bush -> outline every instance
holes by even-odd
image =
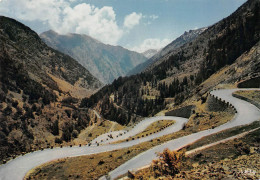
[[[12,114],[12,108],[8,105],[4,110],[3,112],[5,116],[6,115],[7,116]]]
[[[237,152],[238,150],[237,155],[249,154],[250,152],[250,146],[242,141],[239,141],[235,143],[234,146],[237,150]]]
[[[100,160],[98,164],[99,165],[101,165],[105,163],[103,160]]]
[[[78,131],[77,130],[73,130],[72,135],[73,138],[77,138],[78,136]]]
[[[73,104],[78,103],[79,100],[77,98],[71,97],[67,97],[63,99],[62,102],[62,103],[67,104]]]
[[[185,152],[183,151],[178,152],[176,151],[171,151],[168,149],[166,149],[162,152],[164,153],[158,153],[159,159],[152,162],[152,170],[154,173],[155,177],[158,177],[164,175],[164,176],[166,175],[175,176],[175,174],[179,173],[181,168],[183,167],[183,161],[185,157]]]
[[[71,110],[67,109],[65,111],[69,119],[71,116]]]
[[[55,143],[60,144],[62,143],[62,140],[59,138],[55,138]]]
[[[59,135],[59,124],[58,120],[55,120],[55,121],[51,127],[52,133],[54,135]]]
[[[67,142],[69,142],[71,139],[71,133],[67,127],[65,127],[64,129],[63,127],[62,138],[63,140]]]
[[[18,101],[13,101],[12,104],[13,107],[16,108],[18,104]]]

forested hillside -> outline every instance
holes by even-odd
[[[177,38],[165,47],[156,53],[146,61],[145,62],[138,65],[130,71],[129,70],[128,75],[132,75],[140,73],[150,66],[151,65],[169,53],[171,53],[187,43],[191,42],[193,40],[199,36],[197,35],[199,35],[207,29],[208,28],[202,28],[195,30],[191,30],[188,32],[184,32],[181,36]]]
[[[79,100],[80,95],[87,96],[102,86],[101,82],[94,77],[82,66],[75,60],[70,57],[52,49],[42,42],[38,35],[26,26],[12,19],[6,17],[0,16],[0,110],[0,158],[9,157],[12,155],[30,151],[34,148],[49,144],[56,140],[56,142],[69,141],[72,137],[72,132],[78,132],[90,124],[91,119],[88,109],[82,110],[76,109],[75,106]]]
[[[104,87],[97,93],[88,98],[83,99],[81,103],[81,107],[95,107],[107,118],[125,124],[135,120],[137,115],[144,116],[148,116],[153,115],[163,109],[169,104],[173,103],[177,105],[194,96],[199,97],[217,85],[217,83],[234,83],[239,80],[249,78],[252,74],[259,77],[259,59],[257,55],[247,54],[248,56],[253,57],[249,67],[236,72],[236,69],[230,69],[225,73],[228,78],[209,85],[201,84],[211,76],[219,72],[221,68],[226,67],[234,63],[239,56],[244,56],[252,47],[256,53],[259,45],[259,31],[260,27],[259,22],[259,1],[255,0],[249,0],[235,12],[228,17],[211,26],[192,41],[167,54],[157,61],[142,73],[129,77],[119,78],[110,85]],[[230,78],[232,76],[237,78]],[[250,68],[250,74],[248,71]]]

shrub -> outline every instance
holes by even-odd
[[[12,114],[12,109],[9,105],[4,109],[3,114],[7,116]]]
[[[99,165],[101,165],[105,163],[103,160],[100,160],[98,164]]]
[[[78,136],[78,131],[77,130],[73,130],[72,135],[73,138],[77,138]]]
[[[62,102],[62,103],[67,104],[73,104],[78,103],[79,100],[77,98],[71,97],[67,97],[63,99]]]
[[[18,101],[13,101],[12,104],[13,107],[16,108],[18,104]]]
[[[55,121],[51,127],[52,133],[54,135],[59,135],[59,124],[58,120],[55,120]]]
[[[65,111],[69,119],[71,116],[71,110],[66,109]]]
[[[67,129],[69,128],[63,128],[62,139],[67,142],[69,142],[71,139],[71,134],[69,130]]]
[[[55,138],[55,143],[60,144],[62,143],[62,140],[59,138]]]
[[[167,175],[173,176],[176,174],[180,172],[180,170],[183,166],[183,161],[185,157],[185,152],[183,151],[178,152],[176,151],[171,151],[168,149],[166,149],[162,152],[164,153],[158,153],[159,159],[152,162],[152,170],[154,173],[155,177],[158,177],[164,175],[164,176]]]
[[[239,141],[234,144],[234,145],[238,152],[237,153],[238,155],[249,154],[250,152],[250,146],[247,144],[241,141]]]

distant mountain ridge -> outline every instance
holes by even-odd
[[[129,72],[128,75],[133,75],[139,73],[143,71],[147,68],[152,64],[168,53],[171,52],[187,43],[192,41],[193,40],[199,35],[207,29],[208,28],[198,28],[200,29],[192,30],[191,30],[188,32],[185,31],[184,34],[177,38],[169,44],[162,49],[160,50],[151,57],[150,58],[150,59],[141,64],[140,64]]]
[[[161,50],[153,49],[149,49],[144,52],[142,54],[149,59],[150,58],[160,51]]]
[[[51,47],[64,53],[69,55],[74,58],[87,69],[97,78],[104,83],[109,83],[120,76],[125,76],[128,72],[139,64],[147,60],[143,55],[136,52],[130,51],[122,47],[118,46],[113,46],[102,43],[86,35],[78,34],[73,34],[61,35],[51,30],[45,32],[39,35],[43,41]]]

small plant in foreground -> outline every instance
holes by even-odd
[[[170,176],[174,176],[179,173],[181,168],[183,167],[183,163],[185,159],[185,152],[184,150],[178,151],[180,152],[174,151],[170,151],[167,147],[162,153],[158,153],[159,159],[153,161],[151,167],[154,174],[154,177],[165,176],[169,175]]]

